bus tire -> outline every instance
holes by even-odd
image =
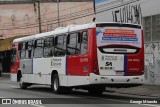
[[[27,84],[23,82],[23,78],[21,76],[19,83],[21,89],[27,89]]]
[[[54,74],[54,76],[52,78],[52,84],[51,82],[52,86],[51,87],[53,92],[56,94],[60,94],[61,92],[61,87],[60,87],[58,74]]]
[[[104,87],[93,86],[89,87],[88,91],[90,95],[95,96],[103,95],[101,94],[105,91],[105,87]]]

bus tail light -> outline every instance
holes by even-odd
[[[99,69],[98,62],[96,60],[94,63],[94,70],[93,68],[94,71],[92,72],[98,75],[99,75]]]

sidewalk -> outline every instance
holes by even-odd
[[[5,77],[9,78],[10,77],[10,73],[2,73],[0,77],[1,79],[1,77]]]
[[[124,94],[128,94],[141,96],[156,97],[160,98],[160,86],[155,86],[144,85],[135,87],[127,88],[108,88],[107,86],[106,91],[106,92],[109,91],[115,93]]]

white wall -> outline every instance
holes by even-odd
[[[137,20],[137,19],[140,20],[140,23],[142,23],[142,17],[158,14],[160,14],[160,10],[159,3],[160,5],[160,0],[103,0],[103,2],[97,3],[96,4],[96,21],[99,22],[99,21],[101,22],[105,21],[110,22],[116,22],[115,17],[117,17],[117,21],[119,22],[120,21],[131,23],[139,23]],[[128,19],[131,19],[132,17],[132,22]],[[95,0],[97,1],[99,0]]]

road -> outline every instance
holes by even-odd
[[[35,99],[41,98],[43,99],[42,101],[43,103],[43,100],[48,101],[48,104],[37,104],[19,105],[0,105],[0,107],[22,107],[20,106],[27,107],[54,107],[52,106],[61,107],[98,107],[96,106],[101,107],[129,107],[127,106],[134,107],[160,107],[160,105],[158,104],[129,104],[129,102],[133,99],[139,97],[137,96],[125,95],[121,95],[109,92],[104,92],[104,94],[100,96],[96,97],[90,96],[87,91],[79,90],[73,90],[71,93],[67,94],[55,95],[57,94],[52,93],[49,86],[42,86],[38,85],[36,86],[32,86],[25,90],[20,89],[18,84],[15,82],[11,82],[9,79],[3,78],[0,77],[0,99],[12,98],[16,99],[17,98],[22,98],[22,100],[27,100],[24,98]],[[144,98],[140,99],[143,100],[143,99]]]

